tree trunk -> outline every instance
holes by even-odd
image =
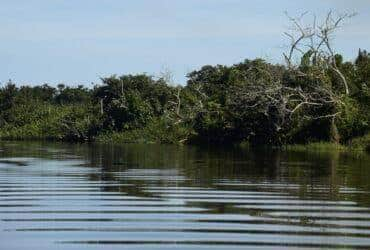
[[[335,119],[333,118],[331,119],[329,135],[330,137],[330,141],[334,143],[339,144],[340,140],[340,136],[336,125],[335,123]]]
[[[100,112],[103,116],[104,110],[103,103],[103,99],[100,99]]]

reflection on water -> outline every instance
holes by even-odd
[[[366,156],[359,158],[337,152],[313,153],[282,152],[269,150],[251,151],[244,149],[211,149],[207,148],[149,145],[127,145],[119,146],[83,145],[1,142],[0,147],[0,249],[175,249],[308,249],[317,248],[370,249],[370,157]]]

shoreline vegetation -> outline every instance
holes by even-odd
[[[313,148],[364,151],[370,151],[370,54],[365,50],[360,49],[353,61],[345,61],[339,53],[334,52],[331,41],[334,34],[342,23],[353,16],[348,14],[337,16],[330,12],[320,25],[303,24],[302,17],[296,18],[288,16],[293,28],[286,34],[291,47],[284,54],[285,64],[273,64],[262,59],[246,60],[230,66],[222,65],[206,65],[188,74],[188,80],[185,86],[174,84],[170,73],[163,73],[159,78],[145,74],[112,76],[101,79],[101,83],[89,88],[83,86],[71,87],[60,83],[56,88],[46,84],[35,86],[19,86],[10,81],[0,87],[0,140],[51,140],[81,142],[128,143],[136,142],[147,143],[192,144],[200,143],[223,144],[235,144],[246,143],[252,146],[264,145],[302,149]]]

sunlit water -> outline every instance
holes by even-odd
[[[337,152],[283,152],[268,150],[231,149],[146,145],[105,146],[34,143],[2,142],[0,146],[0,250],[23,249],[223,249],[370,249],[370,156],[356,157]]]

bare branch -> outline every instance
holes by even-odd
[[[290,47],[287,53],[282,53],[289,69],[294,69],[300,76],[306,76],[307,74],[299,69],[299,65],[295,65],[292,63],[292,59],[297,53],[305,55],[307,52],[311,52],[310,63],[320,69],[331,69],[339,78],[344,88],[346,96],[350,92],[347,80],[337,64],[335,58],[336,54],[331,43],[331,37],[334,32],[341,27],[341,24],[346,20],[356,15],[356,13],[335,15],[334,16],[333,11],[329,11],[321,24],[318,24],[316,16],[313,16],[313,21],[311,26],[304,26],[301,22],[301,20],[308,12],[303,13],[300,17],[294,18],[285,13],[293,26],[293,32],[291,33],[286,32],[283,34],[290,39]],[[308,50],[301,49],[303,48],[308,48]]]

